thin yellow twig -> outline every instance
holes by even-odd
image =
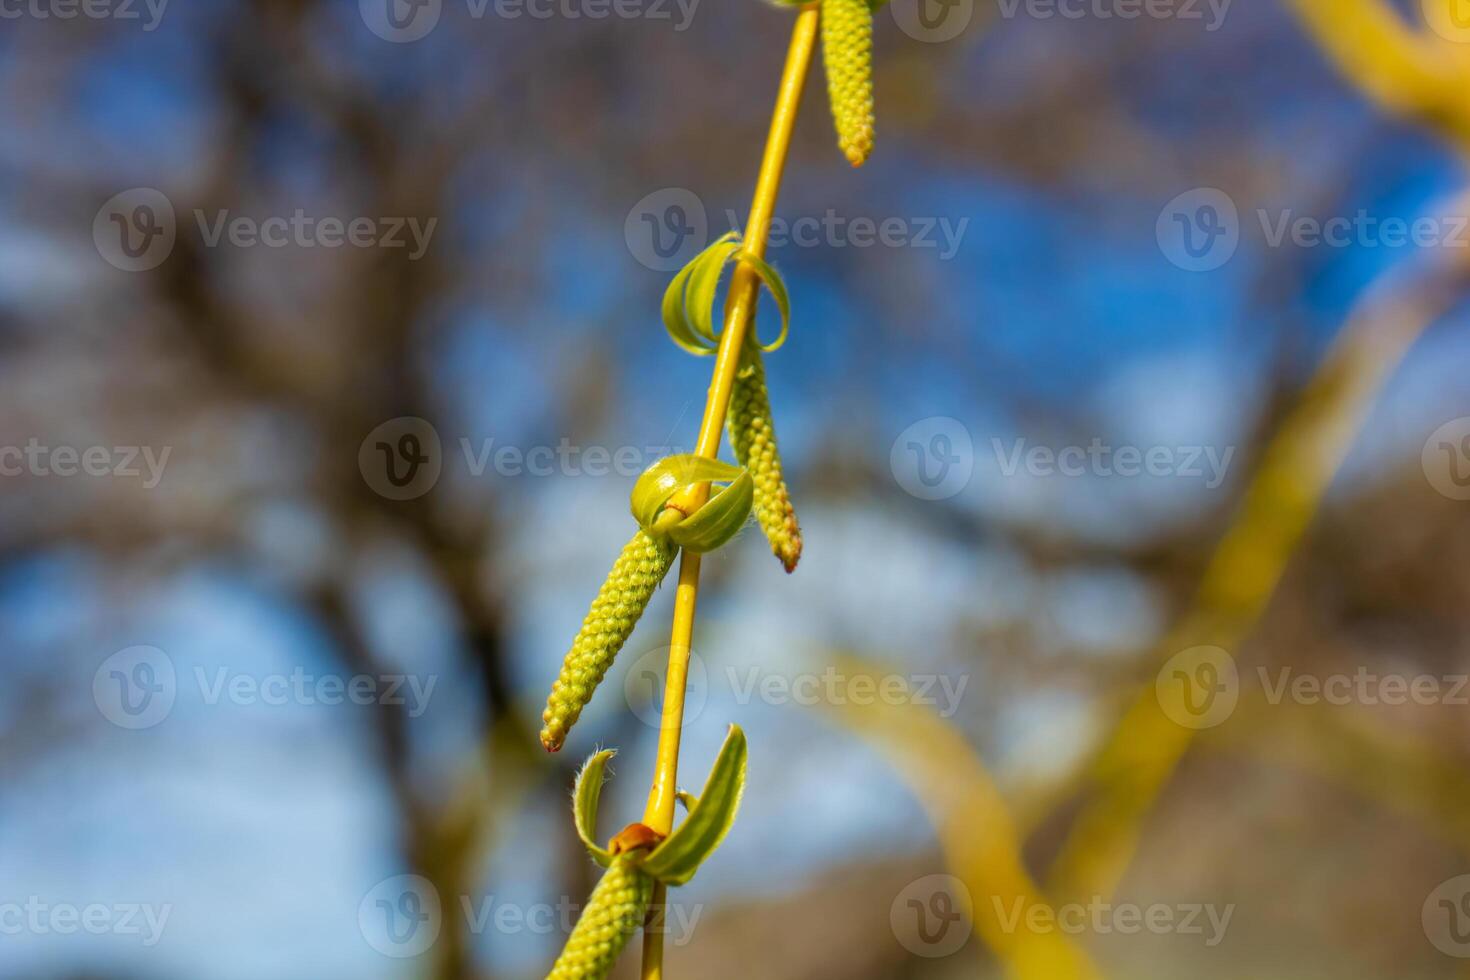
[[[700,555],[685,552],[682,557],[677,585],[657,759],[643,823],[666,835],[672,828],[677,790],[677,772],[687,676],[699,582]],[[744,250],[762,258],[802,93],[813,55],[818,25],[818,7],[809,3],[796,18],[744,237]],[[751,266],[741,263],[732,276],[713,374],[695,452],[711,459],[718,455],[723,427],[743,345],[758,303],[760,282]],[[665,885],[656,885],[644,934],[643,980],[662,980],[663,933],[657,919],[665,900]],[[687,502],[696,507],[708,499],[709,485],[697,486]]]

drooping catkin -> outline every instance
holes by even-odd
[[[868,0],[821,0],[820,17],[824,61],[828,82],[829,96],[840,148],[853,166],[860,166],[873,150],[875,122],[873,76],[872,72],[873,14]]]
[[[754,481],[754,508],[758,521],[772,548],[788,573],[795,569],[802,551],[801,533],[783,474],[762,359],[758,351],[746,349],[733,389],[727,418],[731,441],[738,461],[750,471]]]
[[[624,548],[594,600],[564,660],[560,673],[551,690],[543,716],[544,726],[540,734],[541,743],[549,751],[557,751],[634,628],[656,589],[668,572],[678,548],[666,539],[654,538],[641,528]]]
[[[642,924],[652,893],[653,879],[639,869],[637,862],[640,855],[636,853],[624,854],[613,861],[592,893],[563,950],[546,980],[601,980],[607,976],[634,931]]]

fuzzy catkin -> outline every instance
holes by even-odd
[[[546,980],[601,980],[607,976],[634,931],[642,924],[652,893],[653,879],[638,868],[638,854],[626,854],[615,859],[593,891],[561,954]]]
[[[772,548],[788,573],[795,569],[802,551],[801,533],[783,474],[762,359],[758,352],[751,350],[744,354],[732,393],[728,417],[728,428],[737,460],[750,471],[754,484],[754,507],[758,521]]]
[[[640,529],[624,548],[594,600],[564,660],[560,673],[551,690],[543,716],[544,726],[540,734],[541,743],[549,751],[557,751],[634,628],[656,589],[671,567],[677,547],[665,539],[658,539]]]
[[[860,166],[873,150],[875,123],[873,76],[872,72],[873,16],[868,0],[822,0],[820,11],[823,53],[828,82],[829,98],[838,136],[839,147],[853,166]]]

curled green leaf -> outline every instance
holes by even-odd
[[[601,793],[605,780],[606,763],[616,754],[616,750],[608,749],[596,753],[588,759],[578,773],[575,781],[573,795],[573,807],[574,823],[579,837],[593,859],[605,869],[612,863],[613,857],[611,852],[597,843],[596,825]]]
[[[672,340],[685,351],[698,355],[711,355],[718,349],[718,332],[715,326],[715,304],[719,281],[726,266],[731,262],[744,263],[750,267],[775,300],[781,317],[781,327],[776,339],[764,344],[754,337],[753,345],[766,352],[771,352],[783,345],[789,332],[790,310],[789,294],[780,275],[771,265],[752,253],[744,250],[738,232],[730,231],[710,244],[677,274],[666,289],[661,308],[664,325]]]
[[[754,496],[754,482],[748,470],[691,453],[663,458],[648,468],[636,482],[630,498],[630,511],[648,535],[662,536],[693,553],[704,553],[717,549],[736,535],[751,513]],[[677,494],[699,483],[726,483],[694,513],[682,517],[668,506]]]
[[[746,738],[738,726],[732,725],[702,792],[690,807],[688,816],[669,836],[642,860],[642,871],[669,885],[683,885],[691,879],[700,866],[720,845],[734,822],[744,790],[748,752]]]
[[[678,454],[662,458],[647,468],[637,480],[630,498],[630,509],[636,521],[645,528],[654,525],[663,509],[677,492],[691,485],[707,482],[731,483],[741,474],[741,468],[719,460],[692,454]]]
[[[752,512],[754,491],[754,483],[749,470],[741,469],[737,478],[718,492],[690,516],[675,524],[669,530],[670,539],[691,553],[701,554],[716,550],[734,537],[744,525]]]

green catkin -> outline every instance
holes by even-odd
[[[668,572],[678,548],[667,540],[653,537],[641,528],[623,549],[593,602],[565,658],[560,673],[551,690],[543,716],[544,726],[540,734],[541,743],[549,751],[557,751],[634,628],[656,589]]]
[[[820,19],[824,60],[828,82],[829,96],[840,148],[853,167],[860,166],[873,150],[875,121],[872,64],[873,32],[873,14],[868,0],[821,0]]]
[[[613,861],[592,893],[560,956],[546,980],[601,980],[607,976],[631,936],[642,923],[651,897],[654,880],[637,866],[642,854],[635,852],[620,856]]]
[[[747,348],[732,392],[727,425],[738,462],[748,469],[754,481],[754,509],[759,523],[775,554],[789,573],[795,569],[802,552],[801,533],[783,474],[761,354]]]

